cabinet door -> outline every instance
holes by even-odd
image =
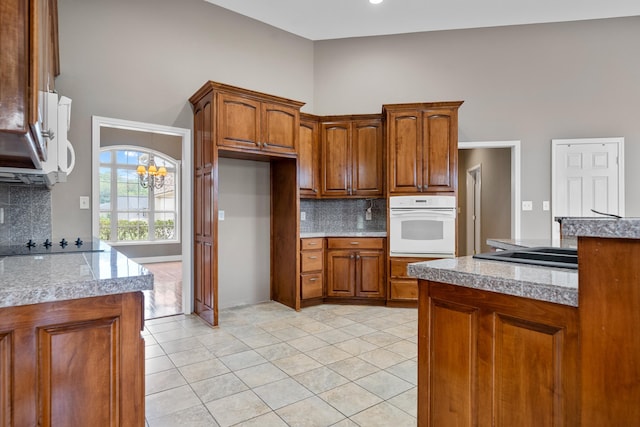
[[[457,109],[443,109],[429,110],[422,113],[423,147],[423,187],[422,191],[431,192],[454,192],[457,186]]]
[[[389,112],[388,123],[389,164],[388,169],[389,193],[413,193],[421,191],[422,185],[422,143],[421,139],[422,125],[418,111],[410,111],[406,112]]]
[[[383,190],[384,175],[383,170],[383,149],[382,128],[380,120],[372,120],[368,121],[355,121],[352,125],[352,139],[351,143],[352,159],[351,170],[352,194],[364,196],[383,196]]]
[[[321,128],[322,138],[322,183],[321,196],[344,196],[350,194],[350,160],[349,143],[351,135],[351,127],[349,122],[340,122],[336,123],[323,123]]]
[[[311,119],[301,119],[300,124],[298,159],[299,169],[299,185],[301,197],[317,197],[319,194],[318,188],[319,174],[319,155],[318,132],[318,121]]]
[[[295,108],[285,106],[273,103],[262,103],[262,113],[261,117],[262,123],[261,148],[264,150],[277,153],[283,153],[296,154],[297,150],[299,129],[299,111]]]
[[[385,298],[385,289],[384,282],[385,278],[384,269],[385,260],[382,252],[376,251],[361,251],[356,254],[356,284],[357,282],[356,296],[360,297],[375,298]]]
[[[327,256],[327,296],[332,297],[353,297],[355,294],[355,253],[351,251],[336,250],[338,251],[328,251]]]
[[[224,147],[255,150],[260,149],[260,122],[261,106],[260,102],[247,98],[224,93],[218,94],[218,122],[217,120],[218,134],[217,145]]]

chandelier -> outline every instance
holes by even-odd
[[[137,167],[137,173],[139,176],[139,184],[144,188],[159,189],[163,187],[167,171],[164,166],[157,168],[153,159],[150,159],[148,163],[148,169],[142,164]]]

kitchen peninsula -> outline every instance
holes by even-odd
[[[12,256],[0,258],[0,425],[39,425],[144,426],[144,341],[140,334],[143,327],[143,296],[141,290],[153,289],[153,276],[149,271],[103,243],[93,242],[103,251],[65,254]]]
[[[419,278],[419,324],[418,425],[537,426],[605,426],[638,425],[640,420],[640,338],[635,330],[640,321],[640,221],[636,219],[581,219],[563,218],[562,224],[563,237],[577,237],[578,271],[478,260],[468,257],[414,264],[409,267],[410,274]]]

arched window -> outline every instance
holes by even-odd
[[[159,152],[141,147],[129,146],[109,146],[100,149],[100,168],[99,183],[100,199],[99,210],[100,216],[99,237],[103,240],[114,243],[123,242],[148,243],[175,243],[180,241],[179,230],[179,161]],[[141,164],[147,168],[151,162],[159,169],[163,166],[166,170],[163,185],[155,188],[149,185],[144,187],[137,170]]]

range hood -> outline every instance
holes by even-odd
[[[70,124],[70,117],[71,99],[53,92],[40,93],[41,102],[46,103],[49,127],[46,157],[46,161],[40,161],[32,168],[0,167],[0,182],[43,185],[49,188],[59,182],[66,182],[68,176],[74,168],[75,162],[75,153],[72,146],[67,138],[68,131]]]

